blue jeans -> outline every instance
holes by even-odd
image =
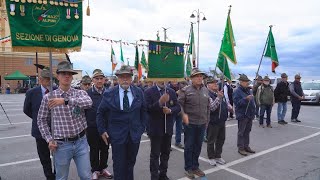
[[[76,165],[78,174],[81,180],[91,180],[91,170],[89,154],[89,147],[88,145],[86,136],[85,136],[75,141],[71,141],[67,142],[61,141],[57,141],[58,148],[57,149],[54,154],[54,158],[56,173],[56,180],[67,180],[68,178],[69,170],[71,159],[73,159]]]
[[[271,115],[272,105],[260,105],[260,125],[265,124],[263,123],[264,119],[263,121],[264,117],[264,114],[266,111],[267,117],[266,121],[267,125],[270,125],[271,121],[270,117]]]
[[[278,102],[278,107],[277,111],[278,121],[280,121],[284,120],[287,110],[287,103],[285,102]]]
[[[184,141],[185,147],[184,152],[185,166],[185,170],[187,171],[191,170],[195,170],[199,168],[199,164],[198,159],[200,155],[203,141],[204,134],[206,126],[205,124],[201,125],[198,125],[190,124],[188,125],[184,125],[184,130],[185,128],[184,135]]]
[[[175,118],[176,133],[175,134],[175,143],[177,144],[181,143],[181,139],[182,127],[182,119],[181,115],[177,115]]]

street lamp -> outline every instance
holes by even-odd
[[[195,17],[197,18],[198,30],[198,35],[197,50],[197,66],[195,67],[199,68],[199,38],[200,40],[199,36],[200,20],[201,13],[203,16],[202,21],[203,21],[207,20],[204,13],[202,12],[200,12],[199,8],[198,10],[194,10],[191,15],[190,18],[195,18]],[[196,17],[195,15],[194,13],[196,13]]]

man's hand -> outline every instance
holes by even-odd
[[[223,91],[218,91],[217,94],[218,98],[221,99],[222,99],[224,95]]]
[[[184,113],[183,115],[182,113],[182,119],[184,124],[188,125],[189,124],[189,120],[188,115]]]
[[[169,101],[170,97],[169,94],[166,93],[162,95],[159,100],[160,105],[164,105],[165,103]]]
[[[303,96],[299,96],[299,100],[303,100],[305,97]]]
[[[250,101],[253,97],[253,95],[248,95],[246,98],[246,100]]]
[[[109,143],[108,140],[109,136],[108,136],[107,132],[104,132],[101,136],[106,145],[110,144]]]
[[[49,99],[48,104],[49,109],[51,109],[57,106],[64,105],[64,98],[52,98],[54,99]]]
[[[163,113],[166,114],[170,114],[171,113],[171,109],[167,107],[163,107]]]
[[[57,147],[58,147],[56,141],[52,140],[50,142],[49,140],[48,146],[51,152],[52,150],[52,152],[56,151]]]

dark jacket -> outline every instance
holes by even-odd
[[[132,90],[133,100],[131,105],[129,111],[123,111],[120,107],[119,86],[116,86],[105,91],[103,98],[97,111],[97,125],[98,131],[100,135],[107,131],[112,144],[123,144],[127,142],[127,138],[131,138],[133,143],[139,143],[142,135],[145,129],[146,121],[146,108],[145,104],[144,95],[141,89],[134,86],[130,86],[131,92]]]
[[[41,103],[43,97],[42,93],[41,86],[38,86],[27,91],[24,103],[24,106],[23,111],[28,117],[32,118],[32,124],[31,135],[36,138],[42,138],[42,137],[37,124],[37,119],[38,113]]]
[[[290,97],[289,83],[287,82],[282,81],[278,83],[274,91],[275,101],[276,102],[283,102],[281,103],[287,102],[288,98],[289,95]]]
[[[86,109],[85,112],[87,124],[88,128],[97,128],[96,120],[96,116],[97,110],[101,102],[103,97],[103,93],[102,94],[98,93],[94,87],[91,87],[87,92],[90,97],[91,98],[93,103],[90,109]],[[104,92],[106,90],[102,91]]]
[[[255,103],[253,97],[250,101],[246,100],[246,98],[249,94],[250,96],[250,89],[248,88],[244,88],[241,86],[240,86],[234,91],[233,98],[235,106],[235,112],[237,120],[242,120],[247,118],[248,119],[253,120],[255,115]]]
[[[291,100],[294,101],[302,101],[298,99],[299,95],[300,97],[304,96],[303,90],[301,84],[302,83],[298,81],[294,81],[291,85],[290,83],[289,89],[290,87],[291,96]]]
[[[256,83],[253,87],[252,91],[254,96],[256,96],[259,86],[263,83]]]
[[[224,99],[220,102],[222,102],[221,107],[221,112],[220,117],[219,119],[220,108],[220,104],[218,107],[215,111],[211,111],[210,114],[210,119],[209,123],[213,125],[225,126],[225,122],[228,118],[228,106]],[[209,95],[212,99],[214,101],[217,97],[216,93],[209,91]]]
[[[165,128],[165,116],[162,110],[162,105],[161,107],[159,103],[160,95],[160,91],[159,91],[157,86],[153,86],[145,91],[145,99],[147,108],[149,124],[149,135],[159,136],[163,136],[165,131],[164,126]],[[176,94],[174,90],[170,88],[167,88],[167,93],[169,94],[170,98],[169,102],[166,104],[168,108],[170,108],[172,113],[166,116],[166,130],[167,134],[172,135],[173,133],[174,117],[179,113],[181,109],[179,104],[177,102],[177,98]]]

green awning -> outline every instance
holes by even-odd
[[[29,77],[23,74],[18,70],[16,71],[15,72],[4,77],[5,80],[29,80]]]

